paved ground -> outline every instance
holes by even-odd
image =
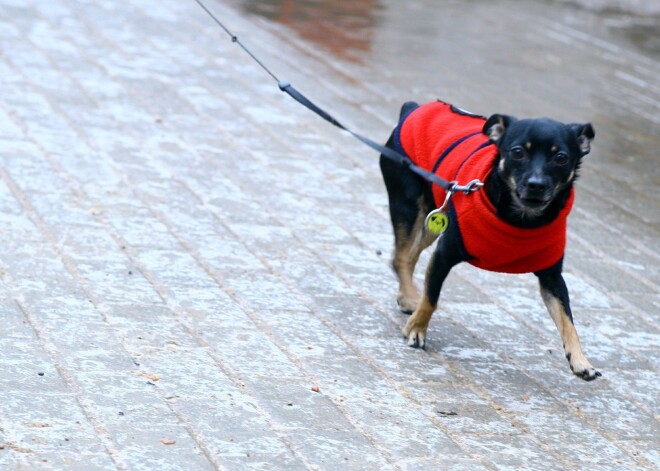
[[[658,162],[660,102],[657,19],[589,12],[566,5],[499,0],[486,2],[381,1],[212,3],[213,10],[279,73],[352,127],[384,141],[403,101],[442,98],[482,114],[499,112],[593,122],[598,135],[578,186],[576,208],[571,217],[566,267],[578,326],[588,358],[605,376],[589,384],[570,375],[557,332],[540,301],[533,277],[496,275],[461,266],[448,279],[440,312],[432,319],[428,351],[407,348],[399,332],[406,318],[394,306],[396,285],[388,264],[393,240],[375,154],[291,101],[190,1],[1,0],[0,15],[0,299],[3,319],[0,325],[0,466],[4,469],[470,469],[656,469],[660,466],[658,344],[660,218]]]

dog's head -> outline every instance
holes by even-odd
[[[547,118],[519,120],[510,116],[496,114],[488,118],[482,131],[498,146],[499,154],[495,169],[498,175],[509,190],[512,208],[524,217],[539,217],[559,194],[571,186],[576,177],[583,156],[589,153],[591,142],[595,135],[591,124],[564,124]]]

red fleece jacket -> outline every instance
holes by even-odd
[[[572,189],[569,199],[557,218],[547,225],[532,229],[519,228],[505,223],[497,217],[495,209],[483,188],[471,194],[455,193],[451,198],[450,211],[456,219],[459,235],[469,263],[486,270],[507,273],[528,273],[550,268],[562,259],[565,250],[567,217],[572,207],[574,196]],[[493,168],[498,149],[482,131],[486,118],[468,114],[442,102],[438,101],[421,106],[402,119],[395,133],[395,145],[416,164],[446,180],[465,184],[474,179],[485,182]],[[446,194],[444,189],[434,185],[433,190],[436,208],[442,204]]]

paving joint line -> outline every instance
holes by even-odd
[[[84,398],[83,389],[75,378],[69,373],[57,348],[44,332],[39,323],[15,288],[13,278],[9,272],[5,271],[3,278],[11,288],[12,296],[22,312],[36,336],[48,354],[54,361],[54,365],[60,376],[74,394],[76,401],[81,408],[83,413],[96,432],[111,459],[119,469],[128,469],[119,459],[119,454],[116,445],[109,432],[98,417],[92,412],[92,408],[88,401]],[[29,219],[39,232],[42,238],[48,243],[58,256],[64,267],[72,277],[75,282],[79,284],[80,278],[71,273],[68,265],[63,259],[63,255],[57,246],[48,235],[41,218],[23,193],[13,181],[4,168],[0,167],[0,179],[5,182],[13,195],[25,211]],[[105,316],[100,312],[103,321],[107,323]]]
[[[129,258],[134,266],[143,274],[166,304],[173,308],[173,312],[180,310],[186,311],[176,303],[172,304],[167,294],[157,281],[157,277],[150,275],[150,270],[148,270],[139,262],[135,256],[130,256]],[[278,435],[280,440],[289,448],[294,456],[309,469],[315,468],[295,450],[296,448],[291,441],[278,431],[278,427],[274,426],[272,417],[262,409],[261,411],[262,415],[267,421],[274,432]],[[206,351],[209,355],[218,365],[225,374],[238,386],[245,386],[217,356],[213,351]],[[132,250],[123,238],[121,238],[107,221],[103,220],[102,222],[116,242],[119,247],[126,247],[125,253],[130,254]],[[182,418],[177,410],[172,410],[176,416],[180,418],[182,422],[187,425],[188,432],[198,445],[205,453],[210,462],[218,466],[210,454],[205,445],[196,438],[196,434],[192,434],[188,428],[189,424]],[[200,341],[200,337],[196,335],[193,329],[179,319],[177,320],[181,326],[196,340],[199,345],[209,349],[209,345],[204,341]],[[173,406],[170,401],[163,400],[171,410]],[[153,213],[155,209],[148,205],[144,205],[148,210]],[[92,144],[83,139],[88,147],[95,148]],[[124,180],[125,183],[135,191],[129,181]],[[80,132],[75,126],[71,128],[80,135]],[[68,177],[64,179],[71,185],[71,179]],[[126,174],[118,170],[118,174],[123,175],[126,179]],[[115,161],[111,159],[112,166],[117,166]],[[67,115],[63,115],[66,121],[70,121]],[[76,83],[78,82],[75,78],[70,79]],[[227,292],[222,285],[218,286]],[[171,234],[177,239],[176,234]],[[94,200],[88,197],[87,200]],[[205,268],[201,264],[200,268]],[[58,113],[62,114],[61,109]],[[51,106],[55,107],[51,102]],[[198,260],[194,260],[199,264]]]
[[[82,277],[68,255],[63,253],[60,246],[53,241],[51,237],[47,236],[47,231],[43,228],[46,226],[36,210],[31,209],[33,222],[38,218],[37,226],[45,239],[58,254],[60,260],[67,271],[90,299],[106,325],[110,325],[107,316],[107,312],[103,305],[90,287],[86,279]],[[71,178],[69,172],[64,170],[58,162],[50,156],[50,152],[41,145],[38,140],[33,138],[20,118],[12,116],[22,130],[25,136],[29,137],[31,141],[41,149],[45,157],[54,169],[67,183],[69,187],[78,198],[85,196],[84,201],[93,201],[80,188],[77,181]],[[199,447],[209,461],[218,469],[218,464],[204,443],[200,441],[190,423],[185,420],[178,409],[174,409],[172,403],[164,398],[164,392],[156,387],[163,402],[181,422],[187,432]],[[95,148],[85,137],[76,126],[72,124],[68,116],[62,112],[58,105],[53,104],[51,100],[47,100],[49,104],[69,125],[74,132],[78,134],[83,142],[91,149]],[[127,349],[123,341],[118,338],[116,343],[121,346],[127,356],[135,365],[140,364]],[[102,223],[106,230],[111,227],[100,215],[92,212],[91,217]],[[108,231],[120,248],[129,246],[121,243],[123,239],[119,239],[115,233]],[[2,168],[0,174],[5,181],[9,177]],[[26,206],[27,198],[21,205]],[[160,297],[161,292],[154,286]],[[27,83],[31,83],[25,76]],[[25,38],[27,42],[30,38]],[[16,121],[20,119],[20,124]]]
[[[178,230],[174,228],[165,216],[156,212],[158,218],[187,250],[195,260],[198,265],[212,277],[218,285],[234,299],[249,317],[255,326],[260,329],[287,358],[307,377],[313,379],[316,383],[320,383],[314,374],[310,373],[307,367],[279,340],[270,327],[247,302],[241,299],[240,295],[230,288],[216,269],[210,266],[193,247],[188,244]],[[340,407],[333,398],[329,397],[338,409],[347,419],[381,454],[390,464],[395,465],[396,461],[391,457],[389,452],[383,450],[364,428],[353,420],[349,414]],[[267,259],[247,246],[239,235],[235,232],[213,213],[214,218],[252,253],[274,275],[290,289],[292,285],[284,280],[282,274],[272,268]],[[313,313],[314,309],[307,305],[308,303],[301,299],[301,303]],[[200,196],[188,189],[198,200]]]

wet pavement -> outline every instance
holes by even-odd
[[[592,122],[597,135],[577,185],[564,269],[585,354],[604,376],[590,384],[570,375],[558,333],[540,300],[534,277],[492,274],[460,265],[445,283],[440,309],[431,321],[427,351],[408,349],[399,331],[407,319],[395,309],[396,284],[388,263],[393,241],[376,154],[292,101],[191,1],[1,0],[0,19],[0,202],[2,322],[0,326],[0,468],[5,469],[414,469],[657,469],[660,465],[659,403],[660,221],[660,107],[658,17],[608,9],[595,11],[561,2],[389,0],[208,2],[221,19],[277,73],[349,126],[377,140],[386,140],[403,101],[441,98],[475,112],[551,117],[568,122]]]

